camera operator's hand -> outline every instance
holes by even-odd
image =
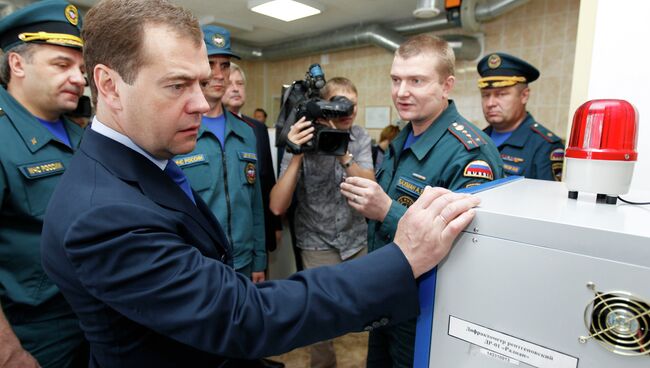
[[[313,138],[314,127],[312,125],[310,121],[305,121],[305,116],[293,124],[288,134],[287,135],[287,139],[296,146],[300,146],[304,144]]]
[[[348,204],[363,215],[363,216],[372,220],[383,221],[385,217],[389,212],[392,200],[375,181],[366,178],[358,177],[348,177],[340,186],[341,192],[348,200]]]
[[[412,268],[415,278],[435,267],[449,252],[453,242],[459,234],[470,222],[473,218],[475,213],[472,208],[480,204],[480,199],[471,195],[453,193],[446,189],[429,187],[427,186],[421,195],[409,208],[399,221],[394,239],[394,243],[401,249]]]

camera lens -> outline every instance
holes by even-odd
[[[343,155],[347,150],[349,139],[349,133],[341,131],[326,129],[318,133],[317,142],[318,145],[317,150],[319,154],[330,155]]]

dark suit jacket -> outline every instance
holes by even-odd
[[[270,193],[276,182],[272,161],[268,131],[267,127],[259,121],[248,116],[242,115],[242,120],[253,128],[257,141],[257,147],[259,174],[261,186],[265,220],[265,225],[266,247],[267,251],[274,251],[277,247],[275,235],[275,230],[282,230],[281,217],[273,214],[270,209]]]
[[[59,287],[80,319],[81,326],[91,345],[91,367],[219,367],[229,358],[252,358],[278,354],[300,346],[355,330],[369,329],[412,318],[418,311],[416,284],[407,261],[396,246],[387,246],[365,257],[333,267],[315,269],[296,274],[287,280],[254,284],[227,266],[230,250],[218,223],[197,194],[197,207],[160,169],[140,154],[91,130],[86,131],[79,151],[72,160],[54,193],[46,214],[42,240],[42,258],[44,269]]]

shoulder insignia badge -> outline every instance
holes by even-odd
[[[250,162],[248,162],[245,167],[244,172],[245,170],[246,181],[247,179],[248,184],[254,184],[256,180],[257,173],[256,172],[256,167],[254,163]]]
[[[455,137],[464,145],[467,150],[471,150],[479,147],[485,143],[483,139],[479,136],[471,126],[462,124],[457,122],[454,122],[449,126],[448,131]]]
[[[490,166],[486,161],[480,160],[475,160],[466,165],[465,170],[464,168],[463,176],[491,180],[494,178],[493,172]]]
[[[561,139],[552,132],[540,124],[539,123],[535,123],[531,126],[531,130],[532,130],[539,135],[548,142],[551,143],[555,143],[560,141]]]
[[[564,149],[562,148],[558,148],[554,150],[553,150],[550,155],[550,161],[555,162],[563,162],[564,156]]]

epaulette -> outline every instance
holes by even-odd
[[[486,144],[485,140],[476,132],[474,128],[469,125],[465,125],[457,122],[454,122],[449,126],[448,131],[461,142],[468,151],[479,147]]]
[[[552,132],[539,123],[535,123],[529,128],[539,135],[548,142],[551,143],[555,143],[560,141],[561,139]]]

